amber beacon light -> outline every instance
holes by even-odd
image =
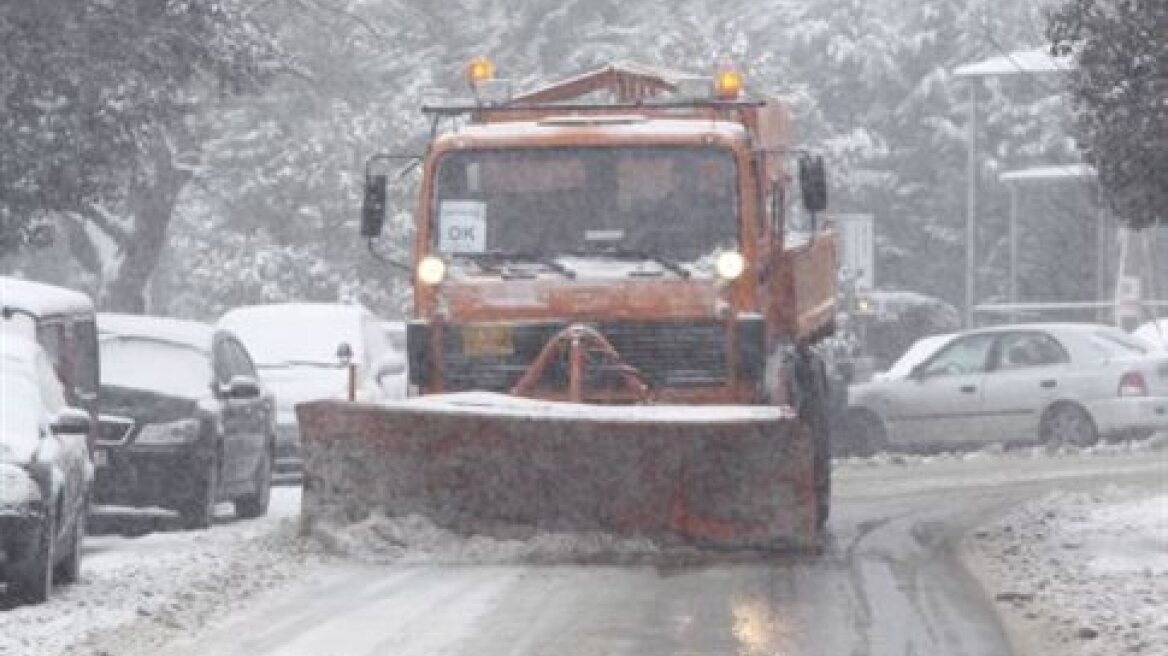
[[[465,73],[468,83],[474,85],[493,79],[495,70],[494,65],[487,57],[477,57],[468,62]]]
[[[715,97],[721,100],[733,100],[738,98],[742,91],[743,87],[743,79],[741,73],[735,68],[728,66],[723,66],[716,71],[714,77],[714,93]]]

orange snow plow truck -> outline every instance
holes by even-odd
[[[410,398],[387,406],[324,400],[298,406],[305,459],[303,512],[305,529],[356,522],[376,513],[391,517],[418,514],[456,532],[514,536],[536,531],[598,531],[649,538],[659,543],[736,548],[816,548],[829,511],[829,470],[825,370],[812,346],[834,330],[836,273],[835,235],[824,218],[826,187],[823,162],[792,147],[784,105],[772,99],[747,97],[740,74],[727,68],[706,79],[621,63],[515,96],[484,59],[467,68],[474,100],[424,108],[435,128],[423,157],[374,156],[367,169],[362,229],[373,250],[387,213],[388,183],[413,164],[421,166],[420,192],[414,214],[412,257],[413,309],[406,333]]]

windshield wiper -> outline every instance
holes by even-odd
[[[458,253],[453,256],[464,258],[481,265],[488,264],[493,265],[498,262],[534,263],[539,264],[569,279],[575,279],[577,275],[575,271],[565,266],[554,258],[538,254],[519,251],[488,250],[480,252]],[[491,267],[497,270],[499,267]]]
[[[618,247],[606,247],[574,252],[571,255],[586,257],[613,257],[625,259],[638,259],[652,261],[669,271],[684,279],[688,279],[691,275],[690,271],[681,266],[678,262],[662,255],[641,250]]]

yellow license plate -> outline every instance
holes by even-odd
[[[514,354],[514,347],[510,328],[506,326],[471,326],[464,328],[462,333],[463,351],[466,356],[508,356]]]

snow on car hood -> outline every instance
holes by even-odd
[[[312,400],[336,398],[344,398],[347,394],[347,371],[341,368],[335,368],[308,366],[286,366],[282,367],[264,367],[259,372],[265,385],[273,392],[278,408],[283,411],[291,411],[295,404]]]
[[[4,411],[0,413],[0,462],[23,464],[30,462],[39,445],[41,432],[43,428],[44,410],[40,395],[32,378],[13,370],[8,370],[0,374],[0,401]]]
[[[0,436],[0,463],[10,463],[22,465],[30,463],[39,443],[39,436],[35,433],[30,434],[18,433],[6,433]]]

